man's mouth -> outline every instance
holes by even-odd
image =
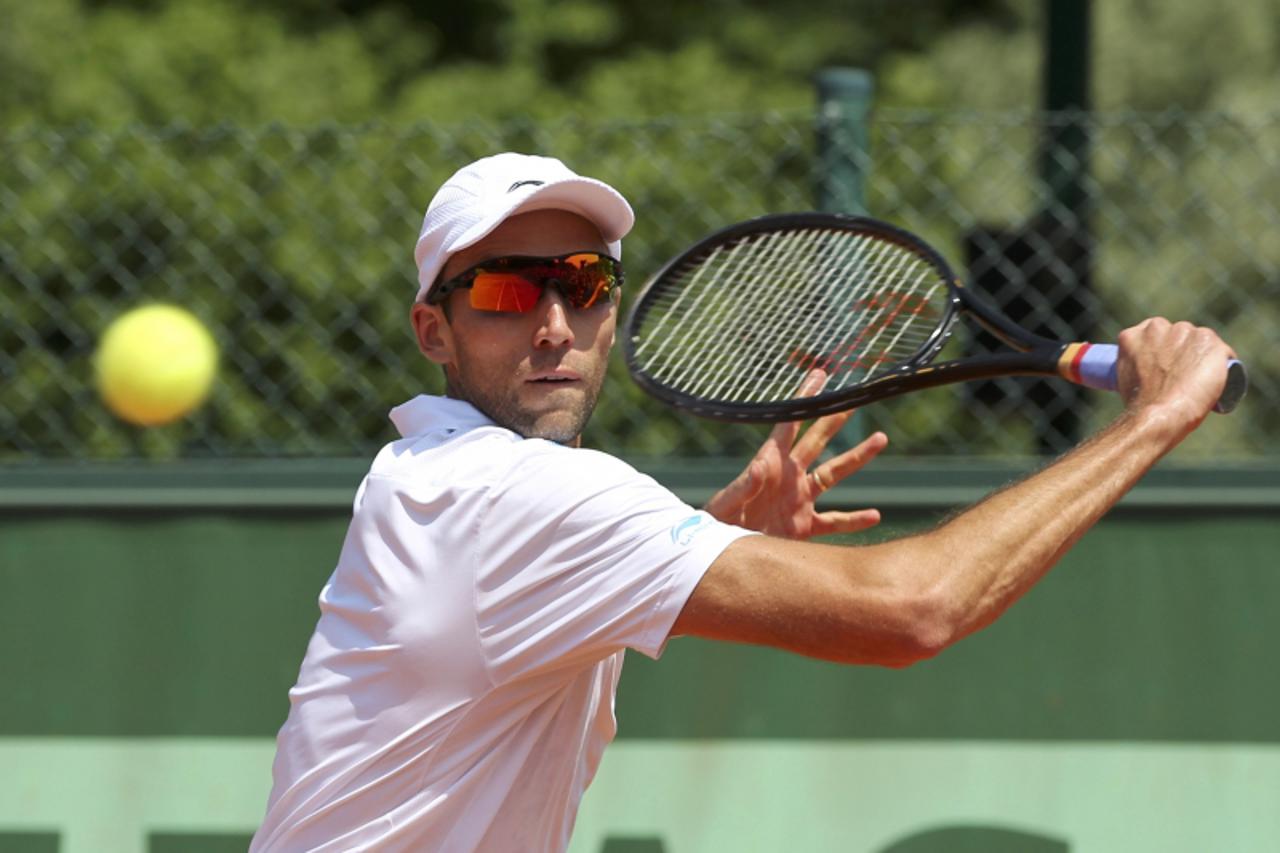
[[[569,370],[559,369],[550,371],[542,371],[533,374],[525,381],[530,383],[552,385],[557,384],[565,384],[579,381],[581,378],[577,373]]]

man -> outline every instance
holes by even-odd
[[[420,286],[411,316],[420,349],[445,371],[448,398],[416,397],[390,413],[403,438],[382,449],[356,495],[353,520],[336,569],[320,596],[321,613],[279,737],[269,809],[251,850],[562,850],[568,843],[579,801],[615,731],[613,699],[625,647],[657,658],[670,636],[686,635],[762,644],[843,662],[905,667],[995,620],[1164,454],[1201,423],[1222,390],[1229,348],[1210,331],[1154,318],[1121,334],[1120,382],[1127,409],[1110,427],[1053,465],[925,534],[867,547],[809,544],[809,536],[862,529],[878,521],[875,511],[816,513],[814,498],[877,454],[887,441],[879,433],[848,452],[812,466],[847,415],[822,418],[800,438],[798,424],[780,425],[740,477],[698,513],[618,459],[577,446],[604,380],[621,290],[620,242],[633,223],[631,208],[615,190],[547,158],[502,153],[455,173],[430,203],[415,252]]]

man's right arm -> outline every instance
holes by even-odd
[[[1153,319],[1121,334],[1120,385],[1127,402],[1125,413],[1102,432],[1037,474],[992,496],[930,532],[871,546],[837,547],[758,536],[737,540],[714,562],[686,604],[671,633],[774,646],[810,656],[851,663],[903,666],[927,657],[992,622],[1026,591],[1164,455],[1201,423],[1222,391],[1230,349],[1211,331]]]

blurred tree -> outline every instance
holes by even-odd
[[[391,352],[412,353],[399,294],[412,290],[408,252],[420,210],[435,185],[461,162],[505,146],[560,154],[582,170],[606,170],[643,212],[627,255],[641,273],[697,234],[740,217],[809,205],[813,71],[835,63],[867,68],[877,75],[877,107],[887,110],[874,154],[872,212],[904,219],[959,258],[954,216],[1014,222],[1035,208],[1029,182],[1008,177],[1033,168],[1034,138],[1026,117],[1038,98],[1040,3],[1035,0],[914,0],[815,0],[802,4],[748,0],[486,0],[452,4],[393,0],[111,0],[0,0],[0,268],[11,309],[0,318],[0,428],[55,449],[88,438],[95,455],[177,453],[182,446],[271,447],[290,453],[332,452],[385,435],[384,404],[436,380]],[[1098,4],[1096,103],[1105,108],[1204,108],[1244,117],[1273,109],[1280,40],[1273,0],[1242,0],[1228,5],[1133,1]],[[1244,126],[1235,138],[1240,155],[1224,162],[1203,141],[1214,129],[1170,120],[1146,139],[1119,134],[1103,143],[1095,175],[1114,204],[1133,208],[1141,243],[1109,249],[1100,288],[1126,319],[1141,309],[1155,269],[1176,271],[1186,259],[1186,229],[1197,229],[1229,259],[1236,233],[1207,232],[1212,206],[1187,206],[1184,179],[1227,181],[1262,198],[1276,196],[1276,175]],[[88,359],[97,332],[124,301],[163,297],[192,304],[221,329],[231,359],[221,401],[200,419],[137,439],[94,407]],[[661,413],[636,436],[640,392],[620,381],[615,405],[602,408],[597,424],[646,452],[672,453],[678,416]],[[1231,280],[1257,290],[1275,286],[1240,258],[1280,255],[1272,241],[1217,265],[1188,311],[1202,310]],[[1008,118],[954,127],[935,140],[892,107],[998,110]],[[937,394],[918,413],[919,448],[956,420]],[[1262,207],[1238,214],[1261,234],[1273,231]],[[750,446],[749,436],[732,431],[717,449],[734,453]],[[72,411],[76,435],[61,433],[47,414]],[[778,110],[768,125],[743,118]],[[730,187],[723,174],[758,176]]]

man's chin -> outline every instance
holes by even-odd
[[[562,444],[572,443],[578,438],[587,419],[576,412],[554,412],[538,417],[529,424],[527,428],[515,430],[526,438],[538,438]]]
[[[568,443],[578,437],[590,416],[594,401],[583,388],[572,386],[547,392],[542,391],[523,401],[519,419],[525,428],[515,430],[527,438],[540,438],[560,443]]]
[[[479,394],[460,395],[457,388],[453,395],[466,399],[497,424],[527,438],[539,438],[563,444],[575,443],[594,409],[596,397],[585,388],[562,388],[549,394],[544,391],[530,395],[519,394],[507,397]]]
[[[497,424],[526,438],[539,438],[567,445],[577,440],[591,413],[584,400],[574,400],[557,406],[548,406],[545,401],[535,407],[508,404],[486,405],[484,401],[471,401]]]

